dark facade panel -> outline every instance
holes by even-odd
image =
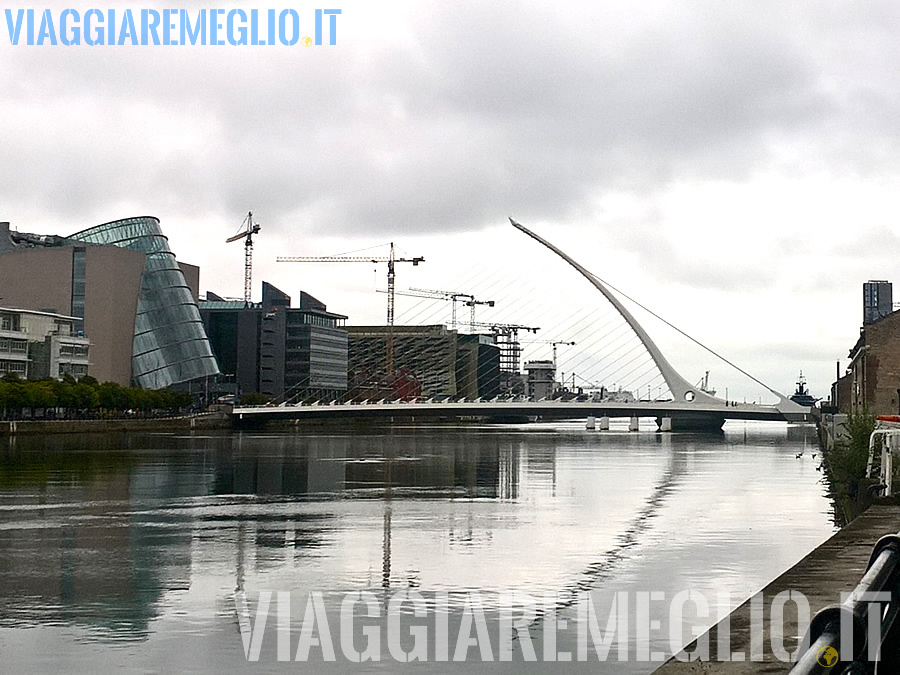
[[[347,331],[337,325],[347,317],[325,311],[325,306],[310,296],[301,293],[307,304],[305,309],[290,307],[291,297],[264,281],[261,303],[246,306],[243,302],[227,301],[214,294],[206,294],[210,300],[200,302],[201,315],[224,374],[235,374],[241,393],[260,392],[279,400],[290,401],[308,397],[323,398],[340,398],[347,389]]]
[[[863,287],[864,303],[864,315],[863,324],[868,325],[877,321],[887,316],[893,312],[892,289],[892,283],[885,281],[869,281],[864,283]]]

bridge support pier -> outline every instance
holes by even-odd
[[[601,416],[599,420],[599,427],[600,431],[608,431],[610,427],[610,418],[607,416]]]
[[[634,432],[639,431],[639,418],[635,416],[631,416],[629,423],[629,431]]]
[[[717,432],[721,430],[725,422],[725,416],[717,413],[691,412],[679,412],[671,412],[665,416],[656,417],[656,421],[659,431]],[[666,426],[668,420],[668,428]]]
[[[593,416],[588,416],[586,422],[586,428],[587,430],[591,430],[595,429],[595,417]]]

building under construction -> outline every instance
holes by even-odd
[[[348,326],[348,397],[356,400],[390,398],[410,399],[419,397],[428,398],[491,398],[500,394],[500,351],[491,336],[461,334],[443,325],[421,326]],[[393,373],[388,373],[388,348],[389,338],[393,345]]]

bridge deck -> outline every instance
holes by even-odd
[[[719,417],[723,419],[742,420],[808,421],[810,416],[803,409],[783,411],[774,406],[750,404],[700,403],[668,401],[604,402],[553,401],[541,401],[394,402],[356,403],[343,403],[327,405],[265,406],[234,407],[233,416],[238,420],[248,421],[255,419],[260,421],[302,419],[370,418],[412,417],[420,419],[463,418],[479,417],[492,418],[537,417],[549,420],[579,419],[591,416],[617,418],[644,417]]]

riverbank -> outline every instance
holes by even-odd
[[[14,436],[25,434],[59,434],[82,433],[168,431],[199,429],[211,430],[218,429],[231,429],[231,422],[229,416],[222,412],[210,412],[201,414],[155,418],[128,418],[73,420],[34,420],[0,421],[0,437]]]
[[[869,478],[866,474],[869,451],[869,439],[877,424],[874,416],[862,412],[855,415],[835,414],[823,414],[816,417],[817,428],[822,457],[821,467],[827,479],[831,496],[835,503],[842,525],[850,522],[874,503],[897,503],[895,499],[878,499],[873,491],[875,485],[879,482],[877,478]]]

